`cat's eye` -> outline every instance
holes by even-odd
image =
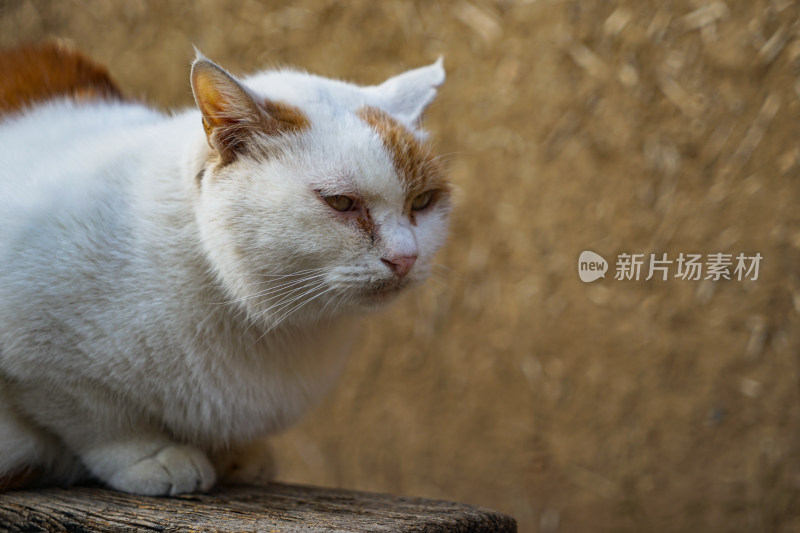
[[[411,205],[411,209],[416,211],[425,209],[430,205],[434,197],[434,190],[429,190],[416,196],[412,201]]]
[[[349,211],[353,208],[355,204],[354,200],[346,196],[342,195],[335,195],[333,196],[328,196],[324,197],[325,202],[334,209],[338,211],[344,212]]]

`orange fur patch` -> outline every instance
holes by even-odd
[[[375,107],[365,106],[358,110],[358,116],[378,133],[385,147],[391,155],[395,169],[407,192],[406,211],[411,212],[411,203],[416,196],[424,191],[432,189],[437,191],[437,200],[447,195],[449,191],[449,185],[445,179],[443,168],[437,159],[431,155],[429,148],[418,140],[411,131],[387,113]]]
[[[124,98],[106,69],[65,45],[55,42],[50,42],[39,45],[32,45],[0,50],[0,116],[13,112],[30,105],[57,97],[70,96],[78,100],[95,100],[99,99],[120,100]]]
[[[368,208],[365,206],[362,207],[362,212],[358,218],[357,217],[357,222],[360,228],[374,241],[376,237],[375,232],[375,225]]]
[[[298,133],[310,129],[310,122],[307,116],[298,108],[282,102],[277,102],[269,100],[265,100],[262,105],[271,119],[268,124],[264,126],[267,133],[271,135],[275,135],[283,133]]]
[[[281,102],[265,100],[257,104],[264,111],[262,120],[255,122],[242,121],[225,117],[220,118],[215,124],[209,124],[208,118],[203,117],[203,125],[210,145],[218,153],[220,165],[226,165],[235,160],[238,155],[248,155],[252,157],[268,157],[274,154],[258,144],[251,142],[251,134],[256,131],[272,136],[301,132],[310,128],[310,120],[301,110],[291,105]]]

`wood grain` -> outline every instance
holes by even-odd
[[[513,518],[494,511],[466,504],[346,490],[292,485],[275,483],[265,487],[223,487],[206,494],[194,494],[171,498],[159,498],[136,496],[93,487],[57,488],[33,491],[10,491],[0,495],[0,530],[12,532],[62,531],[77,532],[93,531],[104,532],[253,531],[284,532],[288,531],[325,532],[409,531],[420,532],[516,532],[516,523]]]

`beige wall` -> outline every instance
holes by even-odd
[[[67,38],[107,66],[128,93],[167,108],[191,103],[187,71],[194,44],[235,73],[279,64],[297,65],[313,72],[371,83],[444,54],[449,78],[427,119],[441,152],[446,153],[458,203],[437,278],[370,323],[337,391],[300,426],[277,440],[282,479],[466,501],[494,507],[518,517],[522,531],[647,531],[796,530],[800,528],[800,423],[798,357],[800,226],[800,39],[795,38],[798,9],[790,0],[725,1],[701,11],[702,1],[356,2],[19,2],[0,3],[0,45],[53,36]],[[613,260],[620,253],[762,253],[759,281],[615,281]],[[613,262],[607,279],[584,285],[577,276],[577,255],[590,248]]]

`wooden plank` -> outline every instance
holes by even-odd
[[[0,494],[0,530],[12,532],[62,531],[75,532],[178,532],[219,531],[286,532],[290,531],[321,532],[411,531],[418,532],[516,532],[516,522],[509,516],[487,509],[465,504],[442,501],[345,490],[274,483],[266,487],[221,487],[207,494],[193,494],[170,498],[159,498],[136,496],[94,487],[81,487],[10,491]]]

